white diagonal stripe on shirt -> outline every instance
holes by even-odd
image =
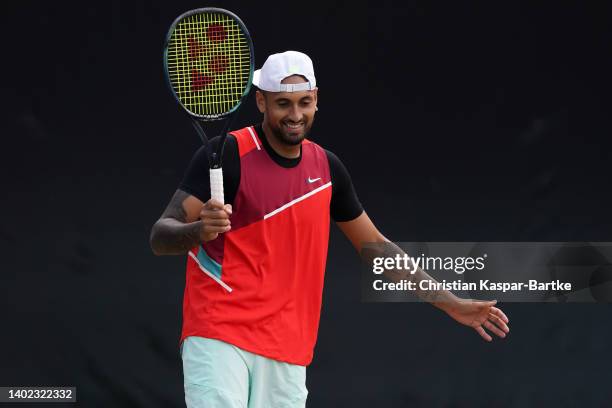
[[[202,272],[203,272],[215,281],[225,289],[229,292],[231,293],[233,289],[215,275],[209,271],[201,264],[197,258],[197,256],[191,251],[189,251],[188,254],[196,263]]]
[[[269,213],[264,216],[264,220],[269,218],[284,210],[297,203],[329,187],[332,185],[331,181],[307,193],[302,196],[291,201],[276,209]]]
[[[257,150],[261,150],[260,146],[258,142],[252,127],[249,127],[247,128],[253,140],[254,141],[257,148]]]

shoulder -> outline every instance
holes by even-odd
[[[208,162],[208,151],[206,145],[201,145],[196,151],[193,156],[193,159],[197,161],[204,161]],[[229,146],[231,152],[237,144],[236,138],[232,134],[227,134],[224,147],[226,154]],[[216,136],[210,139],[209,144],[211,151],[215,151],[218,146],[222,137]]]
[[[346,168],[338,156],[330,150],[322,148],[326,155],[329,163],[330,169],[332,173],[341,174],[349,174]]]
[[[330,210],[332,218],[337,222],[344,222],[352,220],[356,218],[363,212],[363,208],[354,189],[350,174],[338,156],[329,150],[324,149],[328,159],[332,184],[332,199],[330,205]]]
[[[336,154],[329,150],[324,148],[322,148],[325,153],[330,161],[338,162],[342,163],[341,162],[339,158]]]
[[[228,136],[230,136],[234,138],[239,154],[241,157],[252,150],[261,150],[261,141],[255,126],[248,126],[243,128],[232,131]]]
[[[229,145],[234,145],[234,147],[237,143],[236,137],[232,134],[228,133],[226,137],[224,142],[226,147]],[[220,136],[213,137],[210,142],[211,146],[211,147],[216,148],[220,142],[221,138]]]

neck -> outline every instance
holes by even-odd
[[[262,126],[265,135],[268,142],[275,152],[281,156],[290,159],[294,159],[300,157],[301,149],[301,144],[295,145],[288,145],[278,140],[274,134],[271,130],[265,121]]]

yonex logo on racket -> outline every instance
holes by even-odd
[[[226,55],[220,54],[210,55],[207,64],[202,64],[201,59],[206,57],[210,53],[215,52],[208,48],[197,40],[195,36],[191,35],[188,39],[189,56],[192,63],[196,65],[191,72],[191,87],[192,91],[201,91],[209,85],[213,83],[216,75],[208,75],[201,72],[200,69],[206,67],[209,73],[221,74],[229,67],[229,60]],[[208,26],[206,30],[206,38],[211,46],[215,43],[220,43],[226,40],[227,36],[225,27],[221,24],[214,24]]]

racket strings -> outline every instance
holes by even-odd
[[[242,85],[240,81],[240,71],[226,68],[232,63],[225,52],[214,55],[203,56],[198,54],[206,54],[206,50],[200,45],[204,40],[199,36],[185,34],[189,32],[193,33],[195,24],[191,23],[188,30],[180,29],[187,40],[189,51],[183,47],[183,62],[189,62],[182,65],[182,76],[181,87],[185,98],[191,104],[213,106],[227,104],[219,108],[224,111],[228,109],[227,103],[232,104],[232,97],[240,96]],[[198,92],[211,85],[211,89],[207,92]],[[229,36],[238,34],[238,30],[234,30]],[[236,42],[232,40],[234,51]],[[222,50],[227,51],[227,45]],[[190,55],[185,56],[186,50]],[[229,42],[225,40],[224,45]],[[221,26],[211,26],[215,28]]]
[[[189,111],[201,116],[214,116],[229,112],[238,105],[248,85],[251,73],[251,54],[249,44],[245,34],[236,21],[227,15],[212,13],[200,13],[186,17],[177,24],[168,44],[168,68],[169,78],[178,98]]]

